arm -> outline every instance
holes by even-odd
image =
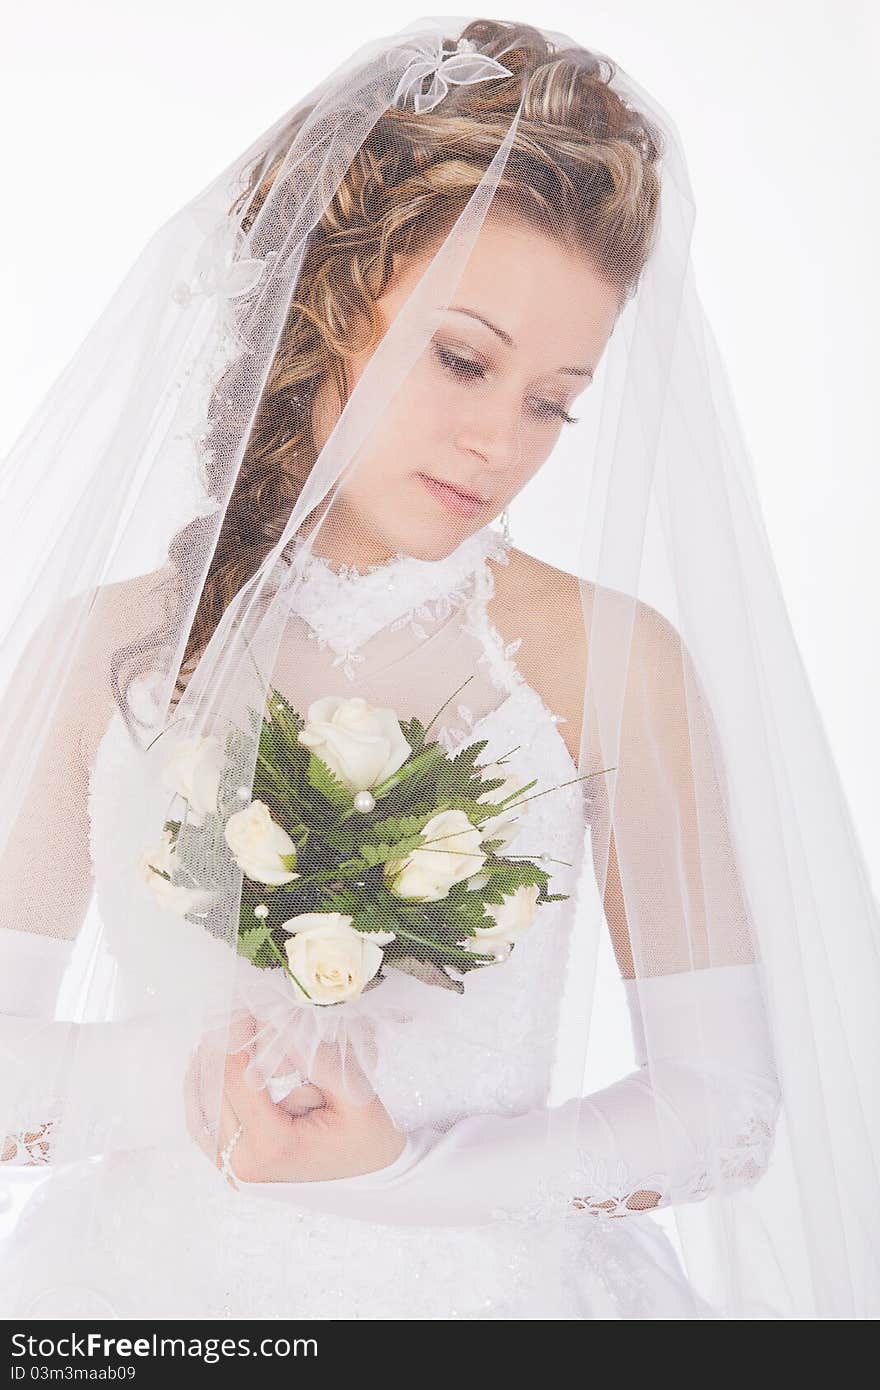
[[[183,1116],[182,1080],[189,1052],[198,1038],[198,1029],[186,1019],[162,1018],[148,1013],[96,1021],[78,1022],[54,1017],[57,993],[75,943],[9,929],[0,934],[0,1163],[30,1165],[63,1162],[134,1147],[181,1143]]]
[[[0,1163],[33,1164],[49,1162],[51,1134],[57,1120],[55,1088],[61,1081],[71,1039],[71,1025],[54,1023],[57,995],[90,900],[92,885],[87,807],[88,772],[82,757],[83,711],[94,709],[94,696],[88,702],[85,673],[94,653],[54,700],[48,728],[28,729],[28,738],[40,739],[39,754],[11,816],[0,856],[0,1130]],[[64,627],[76,617],[66,606],[56,620],[47,620],[28,643],[3,704],[9,739],[52,680],[52,655]]]
[[[57,1074],[68,1041],[69,1025],[49,1024],[54,1015],[57,994],[73,948],[72,941],[8,928],[0,932],[0,1094],[3,1100],[0,1112],[5,1118],[0,1133],[0,1162],[30,1166],[50,1162],[52,1132],[56,1119],[52,1117],[51,1078]],[[31,1087],[32,1101],[25,1098],[29,1086],[25,1078],[32,1069],[23,1059],[41,1051],[43,1072],[40,1088]]]
[[[757,965],[713,968],[626,983],[638,1068],[607,1088],[550,1109],[535,1109],[518,1115],[476,1114],[443,1129],[426,1126],[409,1134],[404,1152],[387,1168],[349,1178],[306,1182],[240,1183],[249,1194],[389,1224],[450,1225],[484,1224],[506,1216],[576,1208],[623,1217],[651,1207],[693,1201],[755,1183],[767,1167],[780,1100]],[[648,1061],[644,1037],[651,1036],[653,1057]]]
[[[15,804],[4,808],[7,818],[0,827],[0,1162],[25,1164],[50,1162],[50,1140],[60,1118],[59,1108],[76,1050],[78,1025],[55,1018],[58,993],[93,892],[88,803],[90,757],[106,725],[112,705],[108,654],[120,640],[118,590],[99,590],[85,616],[81,599],[70,600],[41,623],[26,645],[3,698],[3,751],[12,764],[20,757],[19,795]],[[60,682],[57,668],[65,662],[64,643],[76,644],[77,658]]]
[[[638,1069],[584,1102],[617,1136],[617,1154],[614,1163],[581,1145],[580,1158],[590,1195],[579,1195],[575,1205],[619,1214],[694,1200],[756,1182],[769,1164],[780,1099],[759,965],[743,964],[624,981]]]

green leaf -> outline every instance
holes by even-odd
[[[417,814],[388,816],[370,826],[368,838],[366,842],[380,844],[384,841],[396,842],[417,836],[437,812],[437,808],[433,807]]]
[[[425,727],[418,718],[413,717],[407,721],[399,721],[401,731],[415,753],[420,752],[424,746],[426,731]]]
[[[482,895],[484,901],[498,904],[522,886],[536,885],[543,896],[550,875],[529,860],[501,860],[487,863],[480,872],[489,875],[489,881],[483,888],[476,891]]]
[[[405,763],[394,773],[372,789],[373,794],[377,800],[386,796],[405,782],[418,777],[431,770],[446,757],[443,750],[438,744],[431,744]]]
[[[384,903],[387,899],[387,895],[382,895],[379,899],[366,902],[357,909],[353,916],[353,926],[358,930],[367,934],[379,932],[397,931],[400,927],[400,922]]]
[[[238,936],[238,952],[259,968],[267,968],[275,963],[275,958],[270,945],[271,931],[263,921],[252,927],[240,928]]]
[[[300,730],[306,725],[294,707],[277,687],[270,686],[266,706],[270,708],[270,716],[272,720],[282,719],[289,724],[295,726]],[[282,706],[279,712],[278,706]]]
[[[423,842],[422,834],[414,834],[400,839],[391,844],[385,842],[375,845],[367,843],[359,847],[359,852],[364,861],[371,866],[382,864],[394,859],[401,858],[411,850],[420,847]]]
[[[339,780],[330,769],[314,752],[310,752],[307,775],[309,784],[318,791],[332,804],[346,810],[351,809],[353,804],[353,794],[349,788]]]
[[[495,802],[488,800],[480,800],[481,814],[485,817],[491,817],[509,810],[515,810],[517,801],[538,784],[538,779],[536,778],[505,796],[502,800]],[[484,791],[490,785],[487,781],[484,785]]]
[[[330,913],[334,912],[353,917],[358,910],[361,901],[357,894],[349,890],[337,890],[326,894],[317,910]]]
[[[449,761],[449,772],[456,786],[462,790],[470,787],[472,783],[477,791],[484,786],[480,770],[479,760],[489,741],[484,739],[466,746],[457,752]]]

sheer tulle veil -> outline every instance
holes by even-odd
[[[168,1301],[198,1311],[197,1280],[246,1244],[249,1211],[320,1214],[339,1239],[374,1222],[403,1242],[422,1232],[426,1282],[451,1231],[525,1243],[528,1292],[504,1294],[517,1316],[554,1317],[571,1304],[572,1242],[592,1239],[600,1271],[629,1240],[647,1264],[661,1230],[696,1318],[872,1318],[880,1309],[877,904],[782,594],[729,381],[693,277],[694,198],[676,122],[614,59],[578,39],[523,22],[429,16],[362,46],[319,82],[155,232],[0,467],[0,545],[6,559],[0,655],[0,1181],[15,1200],[3,1254],[2,1307],[19,1316],[124,1310],[129,1237]],[[266,1166],[227,1091],[229,1057],[243,1059],[255,1102],[285,1107],[286,1139]],[[325,1168],[309,1167],[301,1087],[336,1097],[345,1122]],[[88,817],[89,778],[111,721],[125,760],[106,784],[101,821]],[[396,1121],[385,1160],[362,1123],[379,1095]],[[192,1223],[180,1265],[156,1213],[182,1204]],[[418,1104],[406,1075],[416,1054],[433,1058]],[[530,1069],[552,1044],[552,1084],[534,1081]]]

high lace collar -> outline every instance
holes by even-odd
[[[487,559],[509,563],[509,543],[496,528],[488,525],[469,536],[447,555],[438,560],[423,560],[400,551],[388,559],[361,569],[353,565],[334,567],[327,558],[312,551],[296,563],[307,542],[301,536],[294,541],[292,568],[302,572],[292,575],[286,596],[289,607],[308,623],[311,638],[334,652],[334,665],[342,665],[347,678],[355,679],[355,665],[363,659],[357,649],[382,629],[409,625],[418,638],[427,635],[421,623],[444,618],[466,599],[477,576],[485,572]]]

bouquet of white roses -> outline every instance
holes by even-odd
[[[548,891],[549,873],[527,857],[502,853],[516,829],[511,813],[537,781],[522,782],[501,762],[482,765],[477,761],[488,740],[479,740],[450,756],[416,717],[401,722],[392,709],[373,706],[360,697],[324,696],[310,705],[304,720],[278,691],[271,687],[265,717],[251,709],[253,735],[234,729],[223,744],[215,734],[180,740],[163,771],[163,783],[189,803],[185,820],[166,820],[159,849],[141,857],[140,870],[162,906],[211,929],[211,912],[242,873],[237,950],[259,969],[285,970],[295,1002],[320,1007],[350,1000],[377,984],[388,966],[461,992],[466,972],[505,960],[541,905],[569,896]],[[254,766],[253,787],[239,786],[241,766]]]

